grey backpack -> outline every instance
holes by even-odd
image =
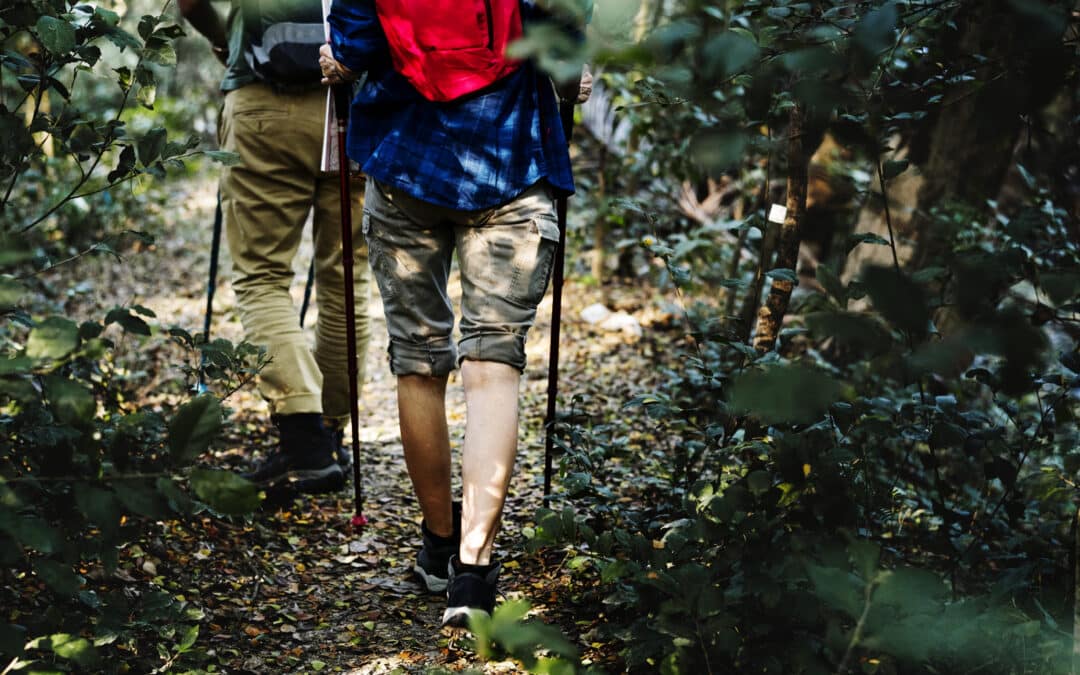
[[[318,87],[321,77],[317,51],[325,41],[321,0],[240,0],[240,11],[248,41],[248,47],[244,55],[246,62],[258,79],[278,88],[290,89],[295,88]]]

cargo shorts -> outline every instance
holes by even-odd
[[[465,359],[504,363],[522,371],[526,365],[525,340],[549,281],[559,235],[552,189],[542,180],[506,204],[479,211],[460,211],[430,204],[375,180],[367,181],[362,228],[367,241],[369,261],[382,298],[389,335],[390,370],[396,375],[445,376]],[[456,249],[462,289],[460,338],[455,346],[452,336],[455,317],[447,289],[452,257]]]

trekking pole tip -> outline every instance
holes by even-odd
[[[357,513],[352,517],[351,522],[352,527],[357,530],[362,530],[369,522],[367,518],[361,513]]]

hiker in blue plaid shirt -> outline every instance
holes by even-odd
[[[421,547],[414,570],[429,591],[449,594],[443,625],[465,626],[471,612],[492,612],[499,566],[492,551],[517,450],[519,381],[526,362],[524,343],[547,287],[559,235],[554,199],[574,191],[566,138],[560,123],[556,93],[550,80],[529,63],[473,95],[444,104],[428,101],[392,67],[388,43],[371,0],[335,1],[330,15],[331,44],[323,47],[321,64],[327,85],[354,78],[354,74],[368,74],[352,103],[347,151],[368,176],[363,223],[371,265],[383,300],[388,331],[390,368],[397,378],[400,427],[408,471],[423,514]],[[462,457],[462,499],[460,505],[451,496],[451,455],[445,408],[445,393],[448,374],[460,365],[468,411]],[[456,249],[462,288],[460,339],[452,340],[455,317],[446,289],[453,254]],[[530,2],[521,4],[525,21],[537,14]]]

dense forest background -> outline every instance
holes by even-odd
[[[795,673],[1073,673],[1080,665],[1077,583],[1080,368],[1080,6],[1073,0],[758,1],[628,0],[558,6],[592,18],[584,46],[541,26],[514,47],[561,79],[588,62],[596,79],[592,98],[578,109],[573,148],[578,191],[570,203],[568,373],[555,432],[559,453],[555,495],[502,534],[502,547],[526,552],[517,571],[522,578],[557,559],[560,613],[529,612],[529,586],[476,630],[466,667],[501,658],[534,672]],[[217,169],[236,158],[215,149],[220,67],[167,1],[9,0],[0,14],[0,672],[232,672],[209,641],[212,608],[153,570],[134,578],[180,530],[200,542],[211,529],[250,533],[277,508],[230,469],[243,399],[264,357],[256,346],[201,331],[199,298],[173,304],[176,316],[163,316],[141,302],[147,287],[178,296],[185,269],[137,259],[205,261],[210,222],[194,223],[191,195],[211,200]],[[363,664],[306,659],[262,672],[360,668]],[[132,268],[140,270],[139,292],[111,283]],[[522,468],[538,491],[538,462]],[[415,662],[403,671],[450,666]]]

